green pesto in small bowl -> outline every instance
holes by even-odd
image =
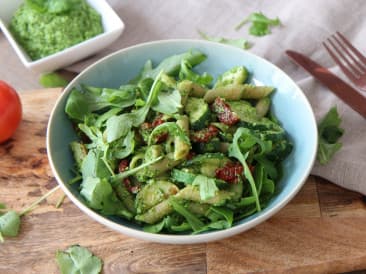
[[[28,0],[23,3],[14,14],[9,25],[9,29],[15,38],[32,60],[37,60],[63,50],[93,37],[104,32],[101,17],[85,0],[44,1],[36,1]]]

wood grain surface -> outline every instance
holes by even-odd
[[[281,211],[269,220],[242,234],[217,242],[195,245],[166,245],[147,242],[130,238],[109,229],[89,218],[66,198],[61,208],[55,208],[55,204],[62,194],[61,190],[51,196],[30,214],[22,218],[21,232],[17,238],[6,238],[6,242],[0,245],[0,274],[31,273],[44,274],[59,273],[54,259],[56,250],[63,250],[74,244],[79,244],[88,248],[104,261],[103,273],[338,273],[366,269],[366,204],[362,195],[342,189],[330,183],[315,177],[310,177],[299,194]],[[60,92],[59,88],[21,93],[23,107],[23,120],[14,137],[0,146],[0,201],[6,203],[10,209],[20,210],[57,185],[48,164],[45,138],[48,119],[51,110]]]

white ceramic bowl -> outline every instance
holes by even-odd
[[[55,177],[65,193],[79,208],[93,219],[123,234],[150,241],[174,244],[187,244],[214,241],[240,233],[257,225],[271,217],[288,203],[300,189],[308,176],[314,161],[317,149],[317,128],[315,118],[309,102],[299,87],[279,68],[262,58],[241,49],[216,43],[199,40],[165,40],[138,45],[121,50],[102,59],[86,69],[68,85],[56,103],[50,117],[47,133],[47,146],[49,161]],[[72,172],[74,161],[71,152],[68,148],[71,141],[76,140],[77,136],[70,121],[64,111],[67,98],[73,88],[81,83],[94,86],[116,88],[134,78],[140,71],[147,60],[151,59],[155,65],[167,57],[187,51],[191,49],[198,49],[207,55],[207,59],[195,68],[200,73],[207,72],[215,77],[221,73],[235,66],[242,65],[246,66],[255,81],[275,87],[276,91],[273,96],[272,110],[288,133],[294,145],[294,149],[284,163],[284,173],[282,179],[276,185],[277,192],[266,207],[261,211],[234,223],[231,228],[194,235],[179,235],[157,234],[144,232],[141,226],[129,221],[118,218],[109,218],[102,215],[86,206],[85,201],[80,197],[77,184],[70,185],[66,183],[75,176]]]
[[[37,60],[33,61],[16,41],[11,33],[8,29],[8,25],[15,11],[24,0],[2,0],[0,10],[0,27],[11,45],[22,62],[29,69],[39,72],[50,72],[71,64],[99,51],[117,39],[121,34],[125,28],[124,23],[105,0],[87,0],[88,3],[101,15],[104,32],[101,34],[75,45],[56,53]]]

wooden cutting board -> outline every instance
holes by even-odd
[[[0,273],[59,273],[54,259],[56,250],[65,250],[69,245],[78,244],[87,247],[104,261],[104,273],[301,273],[337,273],[362,269],[366,269],[366,203],[362,195],[347,191],[315,177],[310,177],[298,195],[280,212],[269,220],[248,231],[234,237],[209,244],[187,245],[165,245],[137,240],[115,232],[92,220],[66,199],[61,208],[55,208],[55,204],[62,194],[61,190],[50,197],[31,213],[22,219],[21,232],[17,238],[7,238],[4,244],[0,244]],[[45,137],[48,118],[51,110],[60,93],[60,88],[25,92],[21,94],[23,106],[23,120],[14,137],[0,146],[0,201],[6,203],[10,209],[20,210],[57,185],[48,164]]]

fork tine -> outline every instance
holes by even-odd
[[[333,50],[331,50],[329,46],[328,46],[326,42],[324,42],[322,43],[332,58],[339,66],[346,75],[348,77],[353,81],[356,81],[357,79],[354,75],[340,60],[336,55]],[[330,41],[329,38],[327,39],[328,43]]]
[[[354,54],[361,60],[362,60],[364,66],[365,64],[366,66],[366,57],[357,49],[338,31],[336,33],[340,38],[343,42],[343,43],[347,45],[349,49],[351,49]]]
[[[358,67],[362,74],[363,73],[364,73],[366,69],[366,58],[353,46],[352,45],[341,33],[337,32],[336,31],[336,35],[333,35],[333,38],[346,54],[353,62]],[[359,58],[355,59],[355,54]],[[339,37],[335,36],[338,35]]]
[[[331,45],[338,55],[338,56],[343,62],[347,64],[348,68],[353,72],[354,76],[359,77],[361,73],[360,72],[354,65],[350,62],[348,54],[350,52],[342,52],[339,48],[339,46],[336,46],[334,42],[331,40],[333,39],[338,42],[334,35],[332,35],[329,39],[328,37],[328,41]]]

